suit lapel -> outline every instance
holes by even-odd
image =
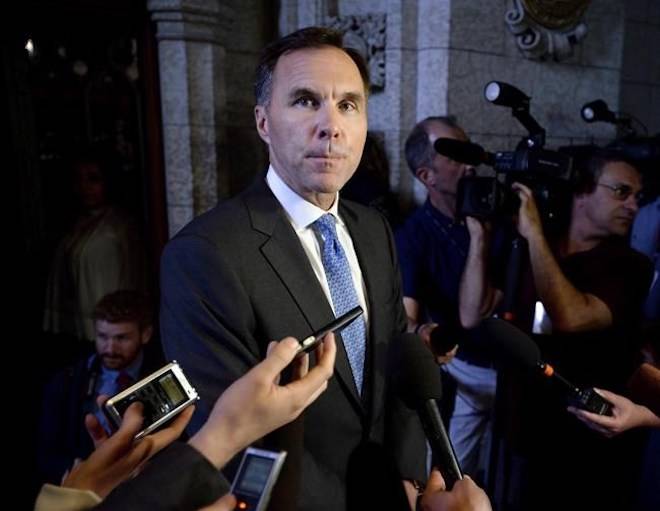
[[[298,237],[286,216],[280,204],[267,186],[264,179],[258,181],[245,196],[245,202],[254,229],[266,235],[267,239],[260,248],[261,252],[290,293],[294,301],[310,327],[310,333],[319,329],[334,319],[334,314],[308,260]],[[358,409],[362,411],[361,401],[356,388],[346,352],[339,336],[337,336],[337,355],[335,365],[335,374]]]
[[[369,315],[368,349],[367,350],[369,377],[365,382],[369,382],[371,386],[370,391],[371,417],[375,417],[384,405],[385,376],[383,370],[388,338],[383,331],[383,325],[389,324],[388,319],[382,316],[387,312],[383,306],[383,300],[389,298],[389,292],[383,287],[390,280],[382,277],[383,266],[380,255],[383,250],[383,246],[376,243],[373,234],[373,225],[366,226],[363,218],[360,218],[350,206],[344,200],[340,205],[340,213],[350,233],[365,283]]]

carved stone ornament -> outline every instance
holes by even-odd
[[[330,17],[326,19],[326,26],[342,32],[345,45],[355,49],[366,59],[369,68],[372,90],[382,90],[385,86],[385,55],[386,33],[386,14],[368,14],[366,15],[357,15]]]
[[[512,0],[512,8],[505,14],[505,20],[510,30],[515,36],[517,45],[527,58],[544,60],[548,58],[560,61],[569,57],[573,54],[573,47],[581,41],[587,34],[587,26],[584,20],[584,14],[591,0]]]

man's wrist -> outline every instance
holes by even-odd
[[[208,431],[209,427],[206,423],[202,428],[189,439],[188,444],[197,450],[213,464],[216,468],[220,469],[236,454],[241,450],[230,448],[237,442],[232,442],[231,434],[224,434],[221,427],[216,431]]]

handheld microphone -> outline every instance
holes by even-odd
[[[435,362],[432,353],[420,340],[415,334],[402,334],[393,347],[394,351],[393,360],[396,368],[393,375],[395,388],[404,402],[409,408],[417,410],[433,455],[433,463],[439,468],[443,475],[448,489],[451,489],[455,482],[463,478],[463,474],[443,423],[437,402],[442,396],[442,386],[438,366]]]
[[[524,255],[526,254],[527,248],[526,240],[522,236],[518,235],[513,240],[507,268],[502,307],[503,311],[503,317],[508,321],[515,319],[515,300],[519,295],[518,290],[519,286],[521,269]]]
[[[529,336],[513,325],[503,320],[496,318],[488,318],[483,320],[479,327],[484,335],[497,347],[504,356],[523,368],[537,372],[548,378],[552,377],[561,383],[568,390],[570,403],[579,408],[601,415],[611,415],[612,404],[597,393],[592,387],[580,388],[572,383],[555,371],[554,367],[547,363],[542,361],[540,350],[537,345]]]
[[[450,352],[457,346],[458,342],[459,329],[455,326],[451,325],[442,325],[434,328],[430,333],[430,342],[433,355],[438,356],[443,356]]]
[[[453,160],[464,164],[473,165],[486,164],[492,167],[495,163],[495,158],[493,154],[488,152],[481,146],[475,143],[448,138],[441,137],[435,140],[434,145],[436,152]]]

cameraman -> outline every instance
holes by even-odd
[[[458,313],[459,287],[468,256],[470,238],[467,228],[457,217],[457,191],[459,179],[473,172],[472,167],[435,152],[434,143],[439,137],[467,141],[468,137],[452,118],[439,116],[425,118],[413,128],[405,143],[405,154],[410,171],[425,187],[428,193],[427,201],[410,216],[396,234],[396,240],[402,274],[404,301],[409,331],[417,333],[433,351],[437,360],[451,377],[447,383],[456,387],[456,397],[453,411],[442,410],[451,414],[449,434],[463,470],[477,480],[481,479],[487,455],[492,407],[495,393],[496,376],[490,358],[460,326]],[[493,261],[498,259],[498,244],[494,242]]]
[[[650,260],[627,246],[626,238],[638,208],[638,195],[641,190],[641,176],[636,168],[612,153],[598,151],[593,154],[575,184],[569,226],[556,240],[546,238],[534,195],[528,187],[519,183],[512,185],[521,200],[516,228],[527,243],[532,287],[547,316],[542,334],[536,337],[546,361],[554,365],[566,378],[580,386],[596,386],[623,393],[628,379],[639,362],[638,329],[643,303],[649,288],[651,273]],[[519,412],[522,416],[517,440],[525,465],[522,471],[522,508],[552,509],[565,504],[569,495],[576,508],[628,507],[636,481],[642,442],[632,431],[613,439],[598,438],[565,412],[565,396],[559,393],[551,380],[529,382],[522,380],[514,391],[522,394]],[[496,305],[491,293],[483,292],[478,300],[473,300],[466,312],[471,320],[488,315]],[[557,474],[562,474],[561,483],[557,484]]]

